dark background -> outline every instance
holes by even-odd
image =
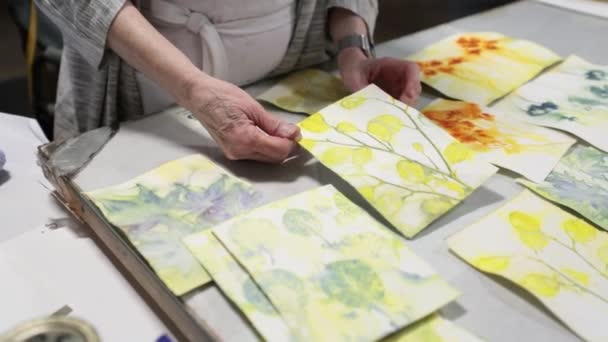
[[[513,0],[380,0],[380,12],[375,36],[378,43],[433,26],[464,16],[476,13],[493,7],[511,2]],[[29,104],[27,93],[26,70],[20,33],[9,14],[7,1],[25,3],[29,0],[1,0],[0,11],[0,44],[1,48],[0,57],[0,112],[4,112],[28,116],[32,116],[32,111]]]

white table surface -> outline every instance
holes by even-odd
[[[445,239],[496,208],[522,190],[514,181],[514,175],[504,172],[493,177],[455,209],[434,223],[416,238],[408,243],[416,252],[432,264],[446,279],[463,292],[463,296],[442,310],[443,315],[482,337],[492,341],[577,341],[577,337],[558,321],[531,296],[509,283],[477,272],[448,251]],[[83,189],[93,189],[125,181],[162,163],[188,154],[203,153],[237,175],[251,181],[271,201],[321,185],[331,183],[363,207],[369,208],[352,189],[326,169],[305,155],[280,166],[261,165],[253,162],[229,162],[224,159],[213,142],[198,124],[178,113],[169,112],[123,125],[122,129],[76,180]],[[531,1],[524,1],[466,18],[383,44],[378,47],[378,55],[404,57],[437,40],[455,32],[468,31],[495,31],[536,41],[565,56],[575,53],[595,63],[608,64],[608,51],[602,42],[608,29],[608,22],[599,18],[577,13]],[[43,178],[31,157],[35,143],[10,129],[3,129],[5,121],[24,132],[24,123],[0,115],[0,145],[8,141],[9,147],[1,145],[7,154],[7,166],[12,178],[0,186],[0,219],[12,225],[6,230],[4,223],[0,232],[0,241],[32,227],[54,216],[65,217],[48,198],[48,193],[31,184]],[[251,334],[213,287],[188,299],[188,304],[194,308],[199,316],[209,322],[222,337],[231,340],[251,340]],[[272,110],[278,115],[292,122],[300,121],[302,116]],[[14,157],[14,141],[31,147],[21,149],[22,157]],[[261,92],[269,83],[265,82],[248,89],[253,95]],[[434,98],[425,95],[416,107],[420,108]],[[143,327],[131,327],[135,330]]]
[[[0,334],[21,322],[34,318],[49,315],[67,304],[73,311],[70,315],[82,318],[93,324],[103,341],[153,341],[161,335],[167,333],[167,329],[91,239],[86,236],[87,232],[80,227],[49,194],[49,186],[36,163],[36,147],[47,141],[34,120],[18,116],[0,113],[0,147],[7,155],[6,173],[0,172],[0,280]],[[54,230],[45,226],[50,223],[54,225]]]

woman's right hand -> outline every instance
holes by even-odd
[[[201,72],[190,80],[183,91],[184,96],[179,99],[180,104],[191,111],[208,131],[218,144],[227,158],[233,160],[255,160],[273,163],[279,163],[285,160],[295,148],[300,137],[300,130],[296,125],[282,121],[266,111],[262,106],[243,90],[232,84],[209,76]]]

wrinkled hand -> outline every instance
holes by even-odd
[[[188,85],[187,96],[180,103],[192,112],[195,117],[201,122],[218,144],[227,158],[233,160],[255,160],[273,163],[279,163],[285,160],[296,146],[296,142],[300,137],[300,130],[296,125],[284,122],[269,113],[247,93],[235,85],[205,75],[197,78]]]
[[[342,51],[338,57],[338,64],[343,81],[346,87],[353,91],[357,91],[372,83],[381,88],[392,96],[409,105],[413,105],[416,101],[421,93],[420,72],[417,64],[409,61],[391,58],[368,59],[359,48],[349,48]]]

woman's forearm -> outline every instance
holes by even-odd
[[[124,6],[118,13],[110,27],[107,40],[108,46],[125,61],[159,85],[180,103],[187,100],[193,80],[200,82],[201,78],[208,77],[199,69],[178,49],[155,29],[131,2],[127,1]]]
[[[361,17],[350,11],[339,7],[335,7],[330,10],[328,18],[329,33],[334,43],[336,43],[347,36],[355,34],[368,35],[368,29],[366,23]],[[337,63],[341,70],[352,64],[368,58],[361,49],[353,47],[340,51],[337,57]]]

